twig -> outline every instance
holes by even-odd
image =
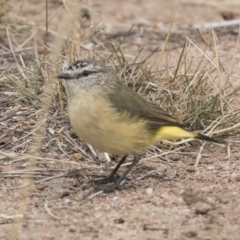
[[[231,131],[235,129],[240,126],[240,123],[238,123],[233,126],[223,129],[219,130],[214,132],[214,134],[221,134],[219,133],[223,134],[222,133]]]
[[[191,28],[196,29],[196,28],[203,29],[208,29],[224,27],[232,26],[236,26],[240,25],[240,19],[235,19],[233,20],[225,21],[209,23],[199,24],[192,25]]]
[[[57,220],[58,219],[59,219],[57,216],[52,213],[48,207],[48,202],[47,200],[44,204],[44,206],[47,212],[52,218]]]
[[[67,173],[64,173],[57,175],[49,177],[36,181],[36,183],[44,182],[47,181],[58,178],[65,177],[68,175],[68,171]]]
[[[191,168],[196,169],[197,169],[199,163],[202,156],[201,154],[206,143],[205,141],[201,147],[200,146],[200,151],[199,152],[195,163],[193,167]]]
[[[101,190],[97,192],[89,196],[88,195],[88,199],[92,199],[97,196],[103,193],[105,191]]]
[[[153,171],[149,171],[149,172],[145,174],[140,177],[137,178],[133,181],[137,181],[141,180],[146,177],[152,174],[152,173],[159,172],[159,170],[151,170]]]

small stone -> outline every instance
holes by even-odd
[[[187,190],[186,188],[182,194],[182,197],[186,204],[189,205],[193,204],[199,201],[200,199],[201,201],[201,196],[200,198],[199,193],[191,188],[187,188]]]
[[[126,221],[122,218],[117,218],[119,219],[115,219],[114,222],[114,223],[121,224],[122,224]]]
[[[212,165],[208,165],[210,166],[207,166],[207,170],[210,171],[214,170],[216,168]]]
[[[69,227],[69,231],[72,232],[76,232],[76,226],[75,225],[72,225]]]
[[[185,169],[187,170],[185,171],[190,172],[196,172],[196,169],[192,167],[189,167]]]
[[[114,196],[112,199],[114,201],[116,201],[120,198],[118,196]]]
[[[41,191],[45,189],[46,185],[44,182],[40,182],[37,186],[36,188],[38,188],[36,189]]]
[[[212,211],[212,206],[206,203],[202,202],[198,202],[197,204],[196,202],[195,209],[195,213],[198,214],[203,214],[201,215],[207,214],[211,209]]]
[[[168,157],[172,160],[175,161],[179,161],[180,157],[179,154],[172,154]]]
[[[225,196],[221,196],[223,197],[219,197],[219,201],[223,204],[228,204],[229,202],[229,197]]]
[[[184,233],[185,236],[189,238],[192,238],[197,236],[197,232],[192,230],[189,231]]]
[[[83,155],[80,153],[74,153],[73,156],[76,160],[82,160],[83,159]]]
[[[151,188],[146,188],[146,194],[148,195],[152,195],[153,191],[153,189]]]
[[[63,198],[70,195],[70,192],[69,191],[64,189],[64,188],[57,186],[53,186],[55,187],[51,187],[50,190],[49,198],[52,199],[56,199]]]

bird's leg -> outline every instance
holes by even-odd
[[[110,182],[114,182],[115,178],[116,180],[115,174],[116,176],[117,172],[120,167],[125,161],[127,157],[127,155],[126,155],[124,156],[123,156],[119,163],[117,165],[111,173],[110,175],[102,179],[97,180],[93,180],[93,182],[96,184],[106,184]]]
[[[118,188],[121,189],[120,185],[121,183],[124,179],[134,166],[138,163],[141,158],[141,156],[140,155],[136,155],[134,158],[133,162],[131,164],[125,171],[120,178],[117,178],[115,182],[112,184],[101,184],[94,186],[96,189],[105,191],[106,192],[112,191]],[[119,164],[117,166],[110,175],[111,177],[115,169],[117,171],[120,166],[118,166]],[[122,163],[126,160],[124,158],[124,161]],[[114,175],[116,173],[115,171]]]

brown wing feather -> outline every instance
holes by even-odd
[[[152,129],[156,129],[162,126],[175,126],[184,127],[183,125],[177,122],[174,118],[161,108],[149,102],[142,97],[137,93],[128,87],[119,83],[116,87],[114,93],[115,94],[111,93],[108,95],[110,100],[112,103],[113,107],[117,109],[117,111],[122,112],[127,112],[134,117],[138,117],[147,120],[148,127]]]

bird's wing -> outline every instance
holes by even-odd
[[[128,112],[129,115],[135,117],[145,119],[149,128],[152,129],[156,129],[162,126],[174,126],[185,127],[179,123],[170,115],[166,111],[154,104],[149,102],[137,93],[128,87],[119,83],[116,87],[114,93],[110,93],[108,96],[114,108],[119,112]]]

